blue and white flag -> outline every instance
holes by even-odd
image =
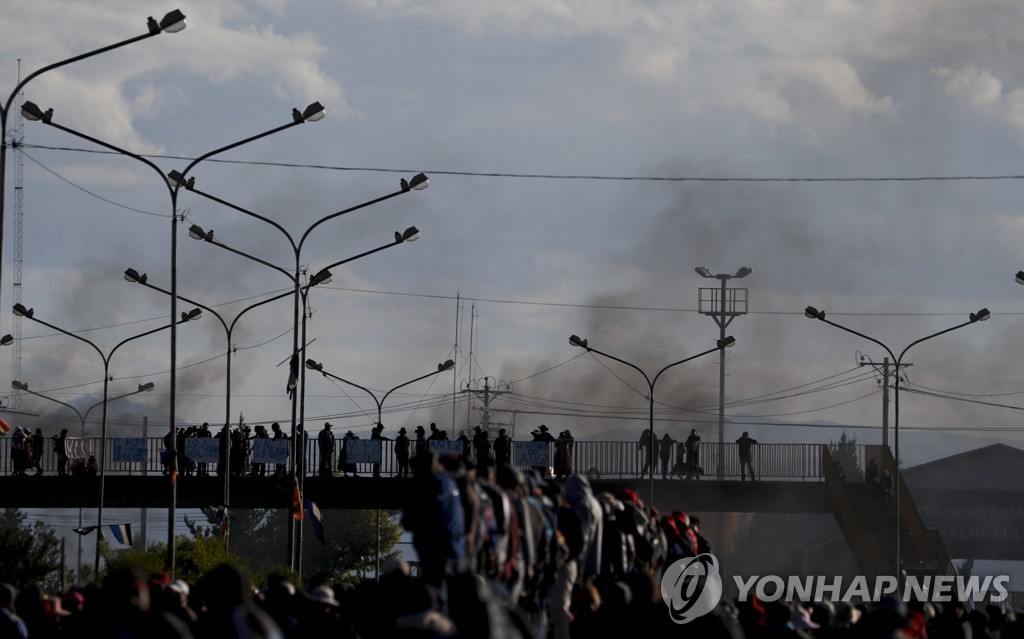
[[[322,514],[317,505],[308,498],[304,498],[304,502],[306,510],[309,514],[313,531],[316,537],[322,544],[326,544],[326,540],[323,523]]]
[[[131,529],[131,523],[125,523],[123,524],[117,524],[109,526],[114,538],[121,544],[130,546],[133,545]]]

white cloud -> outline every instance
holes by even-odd
[[[998,101],[1002,96],[1002,83],[989,72],[969,65],[959,70],[944,68],[934,69],[932,74],[947,81],[944,89],[946,95],[967,100],[971,105],[978,106],[992,104]]]

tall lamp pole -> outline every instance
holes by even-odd
[[[734,274],[721,273],[713,274],[705,267],[701,266],[694,269],[701,277],[720,280],[720,288],[699,288],[699,312],[712,317],[720,329],[720,339],[725,339],[727,325],[736,317],[747,313],[747,289],[728,289],[727,282],[731,279],[743,279],[752,273],[752,268],[743,266]],[[716,464],[716,475],[719,480],[724,479],[724,454],[725,390],[725,355],[724,350],[720,359],[719,374],[718,458]]]
[[[34,317],[34,309],[27,308],[21,304],[14,304],[14,313],[47,327],[74,338],[92,347],[103,361],[104,369],[103,405],[101,427],[101,440],[99,464],[99,498],[97,520],[97,527],[101,528],[104,503],[105,478],[106,434],[109,375],[110,360],[120,347],[129,342],[167,329],[178,324],[194,320],[201,316],[201,312],[198,308],[182,314],[180,320],[127,338],[116,344],[109,352],[105,353],[93,342],[76,334]],[[97,542],[94,568],[95,574],[99,575],[100,553],[100,546]]]
[[[297,241],[287,229],[274,220],[195,188],[195,180],[190,180],[183,185],[193,193],[249,216],[273,227],[285,237],[289,243],[294,257],[294,270],[291,272],[265,261],[223,245],[227,249],[277,270],[286,276],[292,283],[294,289],[293,318],[293,346],[292,357],[301,360],[305,344],[299,345],[301,289],[301,253],[306,241],[314,230],[324,223],[338,217],[373,205],[403,194],[426,189],[429,185],[429,178],[420,172],[409,180],[401,179],[399,190],[363,203],[322,217],[307,228]],[[302,483],[303,475],[299,450],[302,445],[297,426],[302,423],[302,417],[299,413],[299,395],[304,392],[302,386],[303,378],[295,380],[296,387],[292,395],[292,437],[293,479],[298,483]],[[297,525],[301,528],[301,522],[290,518],[288,530],[289,567],[296,568],[296,555],[301,554],[301,534],[295,535]],[[194,224],[189,232],[191,238],[213,242],[213,230],[207,231]],[[304,369],[299,365],[298,375],[304,377]]]
[[[44,111],[36,104],[26,101],[22,106],[23,115],[28,119],[38,121],[143,163],[161,175],[161,181],[168,190],[171,202],[171,318],[177,317],[178,283],[177,255],[178,251],[177,224],[178,219],[177,208],[178,195],[182,186],[189,188],[195,179],[186,179],[190,171],[199,163],[216,155],[306,122],[316,122],[325,117],[325,108],[318,102],[311,103],[301,112],[293,108],[291,122],[210,151],[194,159],[181,172],[173,170],[166,174],[156,164],[138,154],[53,122],[53,108]],[[177,334],[176,323],[172,323],[170,335],[170,380],[169,425],[171,441],[176,441],[176,396]],[[169,511],[166,569],[173,576],[175,568],[175,540],[174,535],[176,514],[177,486],[174,473],[172,473],[170,506]]]
[[[41,393],[30,390],[29,385],[17,380],[12,380],[12,389],[31,394],[66,407],[72,410],[78,417],[80,421],[80,437],[85,438],[85,424],[92,410],[104,404],[104,401],[93,403],[83,414],[74,406]],[[138,390],[106,399],[108,404],[114,401],[140,393],[152,391],[156,386],[153,382],[138,385]],[[82,567],[82,536],[78,535],[77,546],[77,573],[80,580]],[[84,526],[83,519],[83,509],[79,507],[79,518],[78,525],[80,529]]]
[[[362,390],[372,397],[377,407],[377,426],[382,425],[382,407],[387,398],[392,392],[421,380],[440,374],[455,367],[455,363],[451,358],[437,365],[437,370],[400,384],[385,392],[380,398],[370,389],[323,370],[323,364],[308,358],[305,362],[305,368],[319,372],[328,377]],[[380,509],[378,509],[376,527],[376,577],[379,582],[381,551],[380,528]]]
[[[17,96],[29,82],[46,72],[155,36],[161,33],[176,33],[186,28],[185,15],[176,9],[166,14],[159,22],[150,16],[147,21],[147,33],[48,65],[31,73],[19,82],[0,108],[0,160],[0,269],[3,263],[2,259],[4,242],[7,150],[9,146],[20,144],[20,140],[12,142],[8,140],[8,120],[12,104]],[[2,278],[0,278],[0,286],[2,286]]]
[[[569,341],[571,345],[583,348],[589,352],[595,353],[628,366],[639,372],[643,376],[649,387],[649,448],[651,460],[650,469],[650,482],[649,507],[654,508],[654,472],[657,461],[654,455],[655,445],[654,422],[654,392],[656,383],[662,374],[671,368],[709,354],[723,351],[734,344],[736,340],[732,336],[724,337],[716,342],[716,347],[681,360],[669,364],[657,372],[652,379],[643,369],[632,363],[589,346],[588,340],[580,338],[576,335],[571,335]]]
[[[874,338],[827,319],[824,311],[808,305],[805,310],[806,317],[818,320],[881,346],[895,361],[895,370],[900,371],[903,358],[912,347],[923,342],[975,323],[988,320],[991,316],[987,307],[969,315],[968,321],[926,336],[910,343],[898,356],[884,343]],[[896,518],[895,531],[896,536],[895,575],[902,582],[901,545],[900,533],[901,511],[901,480],[899,442],[899,424],[900,416],[899,409],[900,387],[899,378],[897,377],[894,392],[894,481]]]

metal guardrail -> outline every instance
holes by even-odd
[[[615,479],[639,478],[646,459],[646,452],[634,441],[594,441],[576,440],[573,444],[571,457],[572,473]],[[758,479],[773,480],[822,481],[820,444],[763,444],[754,445],[752,452],[754,470]],[[707,479],[716,479],[720,454],[724,479],[740,480],[739,446],[730,442],[721,447],[715,442],[701,444],[699,463]],[[134,475],[157,474],[162,473],[161,454],[163,447],[162,437],[146,439],[147,462],[116,462],[112,455],[113,438],[108,438],[105,456],[107,475]],[[382,440],[381,476],[391,477],[397,474],[398,466],[394,451],[394,440]],[[307,477],[316,475],[319,467],[319,453],[316,439],[304,441],[304,460]],[[0,438],[0,475],[7,477],[13,474],[10,437]],[[57,474],[57,455],[52,450],[52,440],[46,438],[42,463],[43,472],[48,475]],[[99,457],[100,438],[76,438],[74,448]],[[675,462],[674,456],[665,470],[660,459],[656,460],[655,478],[669,474]],[[356,464],[359,475],[372,474],[373,464]],[[341,441],[335,441],[335,462],[340,458]],[[208,473],[217,473],[216,464],[208,463]],[[268,463],[264,469],[267,474],[273,473],[275,467]],[[551,465],[554,459],[554,444],[549,444]],[[252,472],[252,464],[246,464],[246,475]],[[187,478],[186,468],[179,467],[181,474]],[[33,475],[36,471],[30,467],[26,474]]]

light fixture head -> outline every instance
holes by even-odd
[[[744,278],[751,274],[753,270],[749,267],[745,266],[739,269],[734,276],[736,278]]]
[[[723,339],[717,341],[717,346],[719,349],[731,347],[737,342],[733,336],[728,336]]]
[[[190,238],[198,240],[204,240],[211,243],[215,235],[213,230],[205,231],[201,226],[194,224],[189,227],[189,234]]]
[[[395,234],[396,242],[414,242],[420,238],[420,234],[416,226],[411,226],[401,233],[397,232]]]
[[[315,122],[324,118],[326,113],[325,107],[318,101],[312,103],[305,108],[301,116],[301,122]]]
[[[13,389],[17,390],[26,391],[30,388],[27,383],[24,383],[17,380],[12,380],[11,384]]]
[[[129,282],[136,283],[146,284],[148,278],[147,274],[139,274],[136,270],[132,268],[128,268],[124,273],[124,279]]]
[[[27,317],[31,319],[34,315],[34,309],[30,309],[26,308],[22,303],[18,303],[13,306],[13,311],[16,316],[23,317]]]
[[[146,383],[138,385],[138,392],[147,392],[152,391],[155,387],[155,383],[151,382]]]
[[[185,179],[183,174],[176,170],[172,170],[166,175],[166,180],[171,188],[176,188],[180,186],[184,186]]]
[[[185,16],[180,10],[176,9],[164,15],[159,24],[161,32],[172,33],[176,33],[181,31],[186,28]]]
[[[695,272],[705,278],[710,278],[714,277],[706,267],[700,266],[695,268]]]
[[[825,316],[825,312],[819,310],[812,306],[808,306],[805,310],[805,316],[809,318],[824,320]]]
[[[983,308],[975,313],[970,314],[969,318],[971,322],[987,321],[991,316],[989,309]]]
[[[0,346],[7,346],[13,343],[14,339],[13,335],[9,334],[5,334],[0,340]]]
[[[314,370],[322,372],[323,368],[323,365],[319,363],[312,359],[306,359],[305,365],[307,369]]]
[[[579,338],[577,335],[570,335],[569,342],[571,345],[583,348],[588,348],[588,340]]]
[[[1024,270],[1020,271],[1018,271],[1016,275],[1015,280],[1018,284],[1024,285]]]
[[[197,319],[202,316],[202,309],[196,308],[190,311],[181,313],[181,322],[186,322]]]
[[[416,175],[409,181],[409,185],[412,190],[422,190],[426,189],[429,185],[429,179],[425,174],[421,172]]]
[[[452,369],[455,366],[455,362],[451,359],[449,359],[444,362],[438,364],[438,371],[441,372]]]

